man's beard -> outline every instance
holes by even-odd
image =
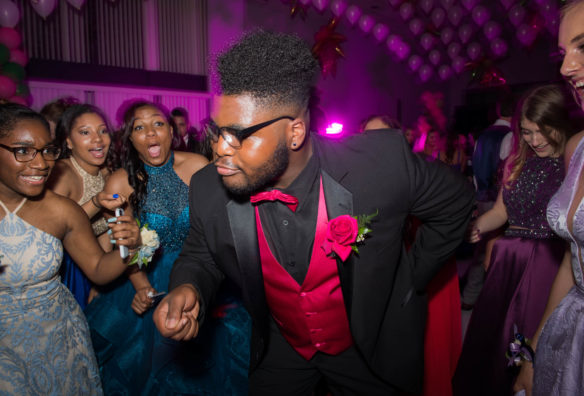
[[[263,189],[281,176],[287,168],[289,164],[289,153],[286,145],[283,141],[279,143],[274,152],[272,158],[261,166],[254,175],[250,175],[243,173],[247,182],[246,184],[234,185],[228,185],[223,179],[223,183],[229,192],[239,198],[247,198],[252,194]]]

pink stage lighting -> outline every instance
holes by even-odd
[[[333,123],[326,127],[326,130],[325,134],[332,137],[335,136],[339,136],[342,134],[343,130],[343,124],[339,123]]]

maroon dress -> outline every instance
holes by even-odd
[[[549,227],[546,217],[546,208],[549,200],[558,189],[564,177],[563,162],[561,158],[541,158],[533,156],[527,160],[519,177],[512,184],[511,188],[503,190],[503,199],[507,210],[509,227],[504,236],[495,242],[483,289],[475,305],[469,324],[453,382],[454,395],[511,395],[513,382],[517,371],[516,367],[509,367],[505,353],[514,335],[513,329],[515,324],[519,332],[531,339],[543,314],[552,284],[564,254],[565,244]]]

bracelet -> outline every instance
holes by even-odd
[[[528,339],[522,334],[518,332],[516,326],[514,326],[514,337],[511,343],[510,343],[508,351],[506,352],[506,356],[508,359],[508,366],[521,366],[524,361],[531,362],[533,363],[535,359],[535,351],[532,349],[530,340]]]
[[[95,200],[97,196],[98,195],[94,195],[91,199],[91,201],[96,208],[101,209],[102,209],[102,207],[97,201],[97,204]]]

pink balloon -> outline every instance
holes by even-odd
[[[389,36],[386,42],[386,44],[389,50],[393,51],[391,52],[396,52],[398,48],[399,44],[402,40],[401,39],[398,35],[393,34]]]
[[[477,60],[480,56],[482,52],[482,49],[479,43],[475,42],[470,43],[467,48],[467,53],[470,59],[473,60]]]
[[[519,41],[525,46],[531,46],[535,40],[537,36],[537,31],[531,26],[527,24],[521,24],[517,29],[516,35]]]
[[[404,42],[400,42],[396,52],[396,54],[399,60],[404,60],[409,56],[410,52],[410,48],[408,44]]]
[[[345,11],[347,7],[347,1],[345,0],[333,0],[330,5],[331,11],[336,17],[341,17]]]
[[[44,19],[46,19],[54,10],[57,4],[57,0],[35,0],[30,2],[34,10]]]
[[[373,28],[372,31],[373,35],[376,39],[378,42],[382,42],[387,37],[389,33],[389,29],[386,25],[381,23],[377,23]]]
[[[452,7],[448,10],[448,17],[450,21],[453,26],[458,26],[463,16],[463,11],[460,7],[456,6]]]
[[[540,13],[545,19],[557,17],[558,15],[558,9],[556,5],[551,1],[547,1],[541,4]]]
[[[369,15],[363,15],[359,20],[359,26],[364,33],[369,33],[372,29],[373,25],[374,26],[375,22],[374,18]]]
[[[501,27],[497,22],[493,21],[489,21],[484,25],[483,30],[485,36],[488,40],[492,40],[497,37],[501,34]]]
[[[442,65],[438,70],[438,74],[441,79],[443,80],[447,80],[452,74],[452,70],[450,66],[446,65]]]
[[[361,15],[361,11],[358,6],[353,5],[348,7],[345,14],[347,19],[351,25],[354,25],[359,19]]]
[[[431,34],[427,33],[424,33],[421,37],[420,41],[420,45],[426,50],[430,50],[434,44],[434,38]]]
[[[16,82],[14,81],[10,78],[6,76],[2,75],[0,75],[0,98],[5,99],[7,99],[11,97],[15,94],[17,87]]]
[[[405,3],[401,5],[399,9],[399,13],[402,19],[405,21],[409,20],[413,15],[414,11],[414,6],[410,3]]]
[[[519,4],[518,4],[514,6],[509,10],[509,14],[508,16],[510,21],[513,25],[517,27],[518,26],[522,23],[525,17],[526,12],[524,8]]]
[[[450,58],[452,59],[456,58],[459,54],[462,48],[462,47],[458,42],[454,42],[450,44],[447,49],[447,52]]]
[[[500,0],[501,3],[506,11],[507,11],[514,5],[516,0]]]
[[[459,74],[464,70],[466,63],[465,59],[459,56],[459,57],[454,58],[452,62],[452,67],[454,71],[458,74]]]
[[[0,0],[0,26],[13,28],[18,22],[20,18],[20,12],[18,8],[12,1],[8,0]]]
[[[15,29],[7,27],[0,27],[0,44],[4,44],[7,48],[11,50],[19,47],[21,43],[21,37],[19,33]]]
[[[472,26],[468,24],[464,24],[464,25],[460,27],[458,31],[458,35],[460,39],[463,44],[467,44],[472,36],[473,32]]]
[[[471,11],[475,6],[478,2],[478,0],[462,0],[461,2],[464,7],[467,11]]]
[[[420,8],[427,14],[431,11],[434,5],[434,0],[420,0],[419,3]]]
[[[442,41],[444,45],[448,45],[452,40],[454,38],[454,34],[455,34],[453,29],[449,27],[445,27],[441,32],[440,35],[441,41]]]
[[[422,32],[423,28],[423,23],[419,18],[415,18],[410,21],[409,26],[410,31],[416,36],[417,36]]]
[[[548,31],[554,36],[557,36],[559,31],[559,16],[555,16],[555,17],[547,19],[545,22],[545,26]]]
[[[390,5],[391,5],[395,8],[397,8],[402,2],[402,0],[389,0]]]
[[[28,62],[29,58],[28,57],[24,51],[20,49],[12,49],[10,52],[10,59],[9,57],[10,62],[16,63],[24,67]]]
[[[67,0],[69,4],[70,4],[78,10],[81,10],[82,7],[85,2],[85,0]]]
[[[497,57],[501,57],[505,55],[507,53],[508,47],[506,43],[502,38],[498,37],[492,40],[490,45],[492,53]]]
[[[444,21],[446,16],[446,13],[443,8],[437,7],[432,12],[430,17],[432,21],[432,22],[436,28],[440,28],[441,27]]]
[[[484,6],[480,5],[478,5],[472,10],[472,14],[471,14],[474,21],[479,27],[481,27],[489,20],[490,16],[489,12]]]
[[[418,55],[413,55],[409,58],[408,63],[408,65],[410,69],[410,70],[414,72],[418,70],[422,64],[422,58]]]
[[[300,3],[306,6],[311,4],[312,0],[300,0]]]
[[[440,52],[437,50],[431,50],[428,56],[431,63],[436,66],[440,62],[441,56]]]
[[[420,67],[418,72],[420,78],[422,82],[427,82],[431,77],[433,73],[433,70],[429,65],[425,64]]]

